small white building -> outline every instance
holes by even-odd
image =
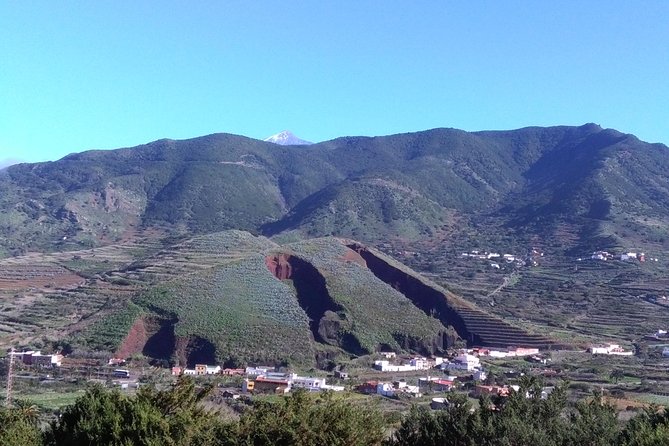
[[[309,377],[302,377],[295,374],[291,374],[288,378],[289,384],[290,382],[292,388],[300,388],[305,389],[311,392],[316,392],[325,390],[338,391],[344,391],[344,386],[327,385],[325,378]]]
[[[473,374],[473,379],[476,381],[485,381],[485,380],[487,377],[487,373],[482,369],[478,370],[475,370]]]
[[[663,357],[669,357],[669,347],[664,347],[664,348],[662,353]]]
[[[275,368],[271,367],[257,366],[259,367],[246,367],[245,371],[246,375],[253,376],[258,376],[265,375]]]
[[[637,253],[633,252],[629,252],[621,255],[621,260],[637,259]]]
[[[293,387],[306,389],[310,391],[319,391],[326,385],[325,378],[301,377],[295,374],[292,374],[291,377]]]
[[[416,370],[415,366],[409,364],[403,365],[390,364],[388,360],[376,360],[374,363],[374,368],[380,371],[385,372],[399,372]]]
[[[428,362],[427,358],[423,357],[415,357],[410,360],[409,365],[411,365],[416,370],[425,370],[429,368],[430,368],[429,362]]]
[[[205,370],[207,375],[211,375],[220,374],[221,372],[221,368],[219,365],[213,366],[207,365]]]
[[[381,382],[377,384],[377,394],[384,396],[390,397],[394,397],[395,395],[395,389],[392,384],[388,383],[383,383]]]
[[[481,366],[479,358],[473,355],[466,353],[464,353],[459,355],[451,362],[446,365],[446,368],[450,370],[458,370],[473,371],[477,369]]]
[[[632,356],[635,352],[624,350],[620,345],[616,344],[606,344],[604,345],[590,346],[590,351],[593,355],[596,354],[614,355],[623,356]]]

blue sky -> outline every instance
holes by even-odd
[[[474,130],[515,128],[532,125],[579,125],[589,121],[628,132],[648,141],[669,143],[669,4],[665,0],[632,2],[619,0],[542,2],[532,1],[253,1],[143,2],[118,0],[111,2],[36,1],[0,3],[0,159],[51,160],[87,149],[132,146],[162,138],[184,139],[221,131],[261,138],[288,128],[304,139],[319,141],[345,135],[379,135],[446,127]]]

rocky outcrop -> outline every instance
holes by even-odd
[[[175,325],[179,320],[175,317],[147,316],[145,320],[148,335],[148,338],[141,352],[146,356],[158,360],[171,362],[173,357],[176,343],[175,330]]]
[[[357,243],[351,243],[346,246],[359,253],[375,276],[387,283],[410,299],[415,305],[426,313],[438,318],[447,327],[451,327],[459,337],[465,340],[471,346],[507,347],[512,346],[527,346],[541,348],[546,348],[560,345],[555,342],[542,336],[533,334],[486,313],[475,307],[453,304],[445,293],[423,281],[418,277],[402,270],[364,246]],[[424,345],[424,341],[418,341],[406,339],[403,344],[398,340],[401,345],[405,345],[410,348]],[[455,341],[454,332],[446,336],[444,345],[451,345]],[[435,339],[434,343],[438,345],[440,340]]]
[[[340,347],[350,353],[359,354],[363,351],[358,342],[345,339],[345,331],[348,323],[341,313],[343,308],[335,302],[328,292],[325,279],[318,269],[300,257],[283,253],[266,256],[265,262],[268,268],[278,280],[291,280],[299,303],[309,318],[309,324],[312,337],[316,342]]]
[[[127,358],[139,353],[164,364],[177,364],[192,367],[197,363],[213,364],[217,362],[215,346],[209,341],[196,336],[176,337],[175,332],[175,325],[179,319],[153,315],[142,315],[134,322],[127,335],[114,355],[119,358]]]
[[[174,354],[176,362],[182,366],[194,367],[197,364],[217,364],[216,350],[215,346],[208,340],[197,336],[189,336],[187,337],[180,337],[176,338],[176,342]]]
[[[265,262],[268,268],[273,275],[280,280],[284,280],[292,278],[292,267],[289,261],[290,255],[280,253],[273,255],[265,257]]]
[[[128,332],[128,333],[115,353],[115,357],[120,358],[128,358],[135,354],[141,353],[145,346],[149,336],[145,322],[144,317],[140,316],[135,321]]]
[[[353,242],[347,246],[358,253],[365,261],[368,267],[376,277],[390,285],[395,289],[403,294],[425,313],[436,317],[447,327],[452,327],[461,338],[472,344],[476,344],[482,342],[478,336],[468,330],[463,319],[449,303],[447,296],[442,292],[426,284],[416,277],[393,266],[373,253],[364,246]]]

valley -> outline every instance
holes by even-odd
[[[233,135],[216,134],[184,141],[161,140],[134,148],[73,154],[55,163],[13,166],[0,173],[0,347],[63,352],[73,364],[85,363],[103,377],[111,373],[103,364],[108,358],[128,360],[140,376],[159,376],[162,383],[169,368],[215,363],[231,369],[265,363],[282,370],[315,371],[324,375],[345,367],[359,382],[377,377],[369,365],[383,352],[398,352],[407,361],[415,355],[454,358],[462,348],[537,348],[552,365],[547,370],[515,360],[485,362],[498,377],[521,369],[577,383],[573,393],[599,386],[633,395],[635,402],[664,395],[669,381],[662,352],[665,344],[649,335],[666,328],[669,318],[667,269],[669,258],[669,194],[663,183],[669,160],[665,146],[646,144],[629,135],[588,124],[580,127],[527,128],[514,131],[466,133],[452,128],[374,138],[348,137],[311,145],[280,146]],[[614,343],[634,352],[634,358],[600,358],[584,352],[594,345]],[[643,252],[653,261],[619,260],[620,253]],[[600,262],[590,257],[600,250],[618,254],[618,258]],[[611,385],[613,369],[627,378]]]

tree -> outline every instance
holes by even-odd
[[[640,414],[630,420],[621,433],[618,440],[618,445],[623,446],[660,446],[669,444],[669,406],[661,410],[657,406],[651,405]]]
[[[615,384],[617,384],[621,378],[624,378],[625,374],[623,370],[619,368],[614,368],[610,373],[610,378],[614,380]]]
[[[569,412],[569,422],[570,428],[567,432],[566,440],[568,444],[580,444],[594,446],[605,446],[614,444],[618,431],[618,425],[616,413],[614,407],[604,401],[601,392],[597,390],[589,400],[577,402],[575,409]]]
[[[431,446],[467,446],[477,444],[478,420],[471,410],[471,404],[464,395],[453,395],[448,398],[449,404],[447,408],[433,413],[428,408],[414,406],[407,415],[398,429],[387,443],[388,446],[412,445]]]
[[[48,444],[53,446],[85,444],[94,444],[102,446],[141,445],[150,446],[157,445],[177,446],[200,445],[207,446],[235,444],[229,440],[233,427],[225,424],[213,413],[203,409],[199,402],[207,395],[209,389],[196,390],[192,380],[182,377],[171,389],[160,391],[148,386],[143,388],[133,397],[124,396],[118,391],[109,391],[97,386],[90,389],[72,405],[66,408],[59,420],[52,423],[48,436]]]
[[[39,412],[34,405],[27,405],[31,410],[25,410],[21,404],[18,408],[0,408],[0,445],[7,446],[40,446],[43,444],[42,439],[42,434],[38,426],[38,418]]]
[[[336,400],[330,391],[320,395],[314,401],[306,391],[298,390],[278,402],[272,403],[259,401],[255,404],[252,410],[241,417],[238,433],[239,445],[256,446],[273,445],[318,446],[316,445],[349,446],[380,445],[384,437],[384,427],[380,414],[377,410],[353,406],[342,400]]]

